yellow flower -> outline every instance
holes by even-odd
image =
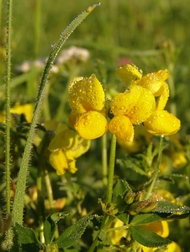
[[[181,252],[181,248],[180,247],[177,243],[173,242],[168,245],[166,250],[164,251],[171,252]]]
[[[80,114],[91,110],[100,111],[104,108],[105,104],[105,94],[101,84],[98,80],[94,74],[88,78],[78,77],[73,80],[69,87],[69,95],[68,99],[71,109],[75,111]]]
[[[164,238],[168,237],[169,233],[169,227],[167,221],[157,221],[159,222],[155,222],[145,225],[141,226],[142,228],[153,232],[160,236],[162,236]]]
[[[168,70],[166,69],[164,70],[160,70],[156,72],[150,73],[149,73],[141,78],[137,83],[139,85],[151,91],[154,95],[155,96],[160,96],[162,92],[161,87],[165,84],[165,80],[168,78],[169,74]]]
[[[107,127],[108,127],[107,121],[104,115],[96,111],[90,111],[81,115],[76,122],[74,127],[80,135],[82,137],[86,139],[95,139],[101,136],[107,131]]]
[[[155,222],[141,226],[142,228],[153,232],[160,236],[162,236],[164,238],[168,237],[169,233],[169,227],[167,221],[157,221],[159,222]],[[145,252],[153,252],[158,248],[152,248],[141,245],[142,251]],[[169,251],[168,249],[165,251]],[[175,250],[173,251],[174,252],[175,252]],[[172,252],[172,249],[171,251]]]
[[[156,135],[166,136],[169,135],[174,134],[179,130],[181,125],[180,120],[170,113],[165,110],[155,110],[152,114],[148,119],[148,120],[144,122],[144,124],[146,128],[151,134]]]
[[[116,70],[116,74],[117,76],[127,87],[131,85],[135,82],[141,79],[142,77],[142,70],[138,69],[138,67],[132,64],[125,64],[127,65],[119,66]]]
[[[180,168],[184,167],[187,163],[187,160],[185,156],[185,152],[183,151],[175,152],[177,151],[171,150],[169,153],[172,160],[172,166],[175,168]]]
[[[130,142],[132,142],[134,137],[134,128],[129,118],[123,115],[118,115],[113,117],[109,124],[109,129],[111,133],[115,135],[118,139]]]
[[[20,104],[18,101],[10,110],[11,114],[24,114],[26,118],[27,122],[31,122],[33,114],[33,105],[29,103],[21,105]],[[0,121],[5,122],[5,116],[4,111],[0,116]]]
[[[116,69],[116,74],[118,77],[128,88],[125,92],[117,94],[110,102],[110,114],[113,114],[113,117],[110,121],[109,126],[106,118],[105,99],[104,91],[101,84],[93,73],[89,78],[78,77],[73,80],[69,87],[69,104],[72,110],[69,117],[69,125],[75,129],[84,139],[94,139],[100,137],[109,129],[111,133],[115,135],[121,141],[125,141],[132,142],[134,137],[134,130],[133,125],[137,125],[143,122],[149,133],[156,135],[171,135],[176,133],[180,128],[180,120],[173,115],[163,109],[166,105],[169,95],[169,91],[168,84],[165,82],[169,75],[168,70],[162,70],[142,76],[142,71],[138,69],[135,65],[127,65],[121,66]]]
[[[102,86],[94,74],[88,78],[78,77],[73,80],[69,87],[69,96],[68,98],[69,104],[72,110],[69,118],[69,122],[70,126],[74,127],[79,134],[85,139],[94,139],[99,137],[103,135],[108,129],[108,125],[104,110],[105,110],[105,94]]]
[[[120,241],[122,237],[126,237],[127,233],[127,230],[126,229],[122,229],[120,230],[116,230],[110,233],[110,236],[112,244],[117,245],[121,244],[120,243]],[[121,220],[117,219],[114,224],[114,228],[124,227],[122,226],[124,226],[124,224]]]
[[[181,252],[181,248],[180,247],[177,243],[173,242],[172,242],[168,245],[167,245],[166,249],[162,250],[164,252]],[[140,247],[142,247],[142,251],[145,252],[153,252],[157,250],[157,248],[151,248],[143,246]]]
[[[63,175],[67,170],[72,173],[74,173],[77,171],[76,164],[76,158],[87,152],[90,146],[90,141],[82,138],[77,134],[71,130],[64,124],[56,123],[52,121],[45,124],[46,129],[50,130],[52,125],[52,127],[56,134],[51,141],[48,147],[49,152],[50,150],[50,155],[49,159],[50,163],[52,166],[56,171],[58,175]]]
[[[140,86],[134,85],[129,88],[131,89],[119,94],[114,97],[110,104],[110,109],[114,116],[111,120],[109,124],[109,129],[112,134],[116,135],[117,138],[124,141],[129,141],[129,142],[133,141],[134,131],[133,124],[139,124],[147,120],[153,112],[155,110],[156,104],[154,96],[150,91]]]
[[[18,103],[16,104],[15,105],[15,106],[11,108],[10,112],[12,113],[19,114],[25,114],[26,118],[27,121],[30,122],[31,122],[33,114],[33,108],[32,104],[29,104],[31,103],[21,105]]]

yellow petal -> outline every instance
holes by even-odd
[[[61,149],[70,148],[73,142],[75,137],[75,133],[71,130],[68,129],[64,130],[55,135],[55,136],[50,143],[48,147],[48,150],[53,151],[58,150],[56,149]]]
[[[156,72],[152,73],[148,73],[147,75],[143,76],[137,84],[149,90],[156,96],[157,96],[160,94],[158,93],[161,87],[167,78],[168,78],[169,74],[168,70],[166,69],[164,70],[160,70]]]
[[[146,128],[148,131],[149,132],[154,135],[165,135],[165,136],[174,134],[179,130],[181,125],[180,120],[170,113],[165,110],[157,110],[152,113],[152,114],[144,124]]]
[[[89,111],[89,112],[82,114],[78,119],[74,127],[79,134],[79,135],[85,139],[89,139],[89,140],[98,138],[99,137],[106,133],[106,132],[108,128],[108,124],[106,119],[105,116],[100,113],[96,111]]]
[[[81,114],[91,110],[95,110],[100,111],[104,108],[105,104],[105,94],[102,86],[94,74],[87,78],[79,77],[74,79],[72,83],[70,84],[69,89],[69,94],[68,98],[69,104],[72,110],[73,110],[77,113]]]
[[[162,85],[162,87],[160,89],[160,96],[158,97],[157,104],[157,109],[160,110],[164,109],[165,106],[167,102],[169,95],[169,89],[168,84],[164,82]]]
[[[127,115],[131,109],[138,101],[140,97],[142,90],[142,88],[138,86],[133,86],[130,88],[131,89],[124,92],[125,93],[120,93],[115,96],[111,101],[110,103],[110,107],[111,111],[109,111],[115,115]]]
[[[141,79],[142,77],[142,71],[135,66],[136,65],[130,64],[125,64],[127,65],[119,66],[116,70],[116,74],[119,79],[127,86],[130,86],[134,82]]]
[[[127,230],[126,229],[123,229],[119,230],[115,230],[112,232],[108,233],[110,236],[112,244],[120,245],[118,244],[120,244],[120,239],[121,241],[122,237],[126,237],[127,234]],[[124,226],[124,224],[121,220],[117,219],[116,220],[114,226],[114,228],[116,228]]]
[[[145,225],[141,226],[142,228],[153,232],[163,237],[164,238],[168,237],[169,233],[169,227],[167,221],[157,221],[159,222],[155,222]]]
[[[139,98],[137,103],[130,109],[129,113],[126,114],[129,118],[132,124],[139,124],[147,120],[153,112],[155,110],[156,104],[155,98],[153,94],[149,90],[144,88],[136,85],[132,87],[135,88],[139,88],[141,89],[141,93],[140,98]]]
[[[50,163],[52,166],[56,171],[57,175],[63,175],[66,171],[68,168],[68,163],[66,157],[64,153],[61,149],[56,150],[58,151],[52,152],[51,153],[49,159]]]
[[[78,169],[76,167],[76,160],[73,160],[69,162],[69,164],[68,171],[72,173],[73,175]]]
[[[74,145],[72,147],[73,156],[76,158],[80,156],[88,151],[90,147],[90,140],[85,139],[81,137],[81,136],[77,134],[75,138]]]
[[[68,165],[68,171],[72,173],[75,173],[78,169],[76,167],[76,161],[73,155],[74,154],[72,150],[69,150],[65,152],[65,155],[67,159]]]
[[[167,246],[167,252],[181,252],[181,248],[180,247],[177,243],[173,242],[172,242],[168,245]]]
[[[121,115],[117,115],[119,116],[114,116],[111,120],[109,124],[109,129],[111,133],[115,135],[118,139],[120,139],[124,141],[132,142],[134,138],[134,130],[133,126],[130,121],[128,117]]]

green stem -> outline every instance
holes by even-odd
[[[10,168],[11,164],[10,155],[10,129],[11,125],[10,120],[11,115],[10,112],[10,89],[11,69],[11,46],[12,30],[12,26],[11,22],[12,18],[12,0],[8,0],[7,3],[7,25],[6,46],[6,87],[5,91],[6,103],[6,124],[5,145],[5,169],[6,189],[6,217],[8,217],[10,213]],[[11,232],[9,229],[7,232],[7,240],[8,248],[10,248],[11,242]]]
[[[107,180],[108,182],[107,176],[108,172],[107,161],[107,134],[104,134],[102,137],[102,176],[103,186],[105,186],[106,188],[107,184]]]
[[[111,203],[112,199],[113,184],[114,174],[115,162],[116,146],[116,136],[114,135],[112,135],[111,147],[110,152],[110,156],[108,172],[108,179],[107,190],[106,201],[109,203]]]
[[[106,226],[109,225],[110,221],[109,223],[109,216],[104,215],[104,216],[100,230],[95,238],[88,251],[89,252],[93,252],[97,246],[99,242],[99,236],[102,230],[105,229]]]
[[[53,197],[53,193],[50,179],[49,174],[46,168],[44,171],[44,177],[47,193],[50,206],[50,212],[53,213],[53,207],[54,209],[53,201],[54,201]]]
[[[157,182],[158,175],[160,171],[160,167],[162,159],[163,142],[163,138],[165,137],[161,136],[160,139],[159,148],[158,153],[157,164],[154,174],[153,173],[153,178],[151,183],[148,189],[144,198],[144,200],[150,199],[149,198],[155,186],[156,180]]]
[[[44,176],[46,188],[49,202],[50,206],[50,212],[52,215],[54,207],[53,200],[54,202],[53,193],[51,182],[48,171],[47,169],[44,169]],[[58,238],[59,236],[58,228],[57,227],[54,234],[55,238]]]
[[[43,219],[44,213],[44,199],[42,193],[42,169],[41,164],[39,168],[38,166],[37,179],[36,183],[37,189],[37,196],[38,194],[37,202],[37,206],[38,218],[39,234],[40,240],[43,244],[44,242],[43,228],[44,226],[44,217]]]
[[[111,203],[112,197],[113,184],[114,174],[115,161],[116,143],[116,136],[114,135],[112,135],[111,147],[110,152],[110,157],[109,164],[108,175],[107,192],[106,199],[107,203]],[[105,229],[109,225],[112,220],[109,215],[104,214],[104,216],[100,230],[97,235],[88,251],[89,252],[93,252],[97,245],[99,241],[99,238],[98,240],[101,231]]]

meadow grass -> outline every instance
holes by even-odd
[[[157,154],[164,171],[160,176],[161,182],[156,185],[160,189],[165,188],[176,198],[185,205],[190,206],[190,187],[189,183],[190,167],[189,163],[190,155],[189,140],[190,106],[189,93],[190,85],[189,81],[190,51],[189,43],[190,39],[190,6],[187,0],[182,1],[176,0],[141,1],[137,0],[103,0],[100,7],[95,10],[87,18],[74,32],[64,45],[63,50],[74,46],[87,49],[90,55],[89,59],[73,58],[58,66],[58,70],[50,72],[46,93],[43,97],[42,113],[39,119],[40,124],[50,120],[56,120],[62,123],[67,123],[70,110],[68,103],[68,86],[75,76],[89,76],[94,72],[102,84],[108,100],[118,92],[123,92],[124,87],[115,75],[115,68],[124,63],[133,63],[143,70],[144,74],[162,69],[168,69],[170,73],[168,80],[170,91],[170,96],[166,108],[181,120],[181,129],[176,138],[166,138],[159,148],[158,138],[153,138],[150,143],[145,133],[139,133],[139,144],[141,149],[135,154],[125,147],[117,145],[115,178],[127,178],[129,183],[138,191],[149,186],[152,168],[155,166]],[[44,135],[46,131],[44,125],[38,125],[34,141],[33,152],[29,167],[30,174],[27,180],[27,186],[24,224],[34,229],[43,243],[43,236],[38,229],[48,215],[57,208],[53,205],[54,199],[58,201],[58,211],[63,208],[72,211],[71,217],[65,219],[59,228],[61,233],[64,228],[86,214],[99,213],[103,210],[115,211],[111,208],[100,201],[97,205],[97,199],[102,197],[105,193],[107,161],[107,154],[110,150],[111,135],[107,134],[107,139],[92,141],[90,150],[84,155],[80,157],[77,176],[69,174],[58,177],[48,162],[48,150],[43,150],[44,141],[50,141],[51,135],[45,140]],[[39,59],[43,65],[51,50],[64,28],[80,13],[90,5],[95,4],[94,0],[72,1],[58,0],[32,0],[28,1],[20,0],[13,0],[12,34],[11,107],[14,107],[17,103],[34,105],[36,100],[43,69],[33,66],[25,73],[20,67],[24,61],[32,62]],[[15,115],[11,133],[11,164],[12,193],[14,194],[16,182],[29,127],[26,118]],[[5,56],[5,35],[6,1],[0,3],[2,7],[1,11],[0,50],[0,75],[2,82],[0,89],[0,106],[2,118],[5,104],[4,94]],[[170,223],[171,230],[170,239],[178,242],[183,252],[188,250],[189,218]],[[92,244],[92,238],[87,235],[82,243],[75,245],[76,252],[79,247],[87,251],[88,245],[93,252],[92,247],[97,245],[95,238]],[[4,132],[0,136],[1,163],[0,170],[4,174]],[[181,153],[186,162],[181,161],[181,156],[176,159],[176,168],[172,156],[174,150]],[[0,183],[1,198],[4,197],[5,182],[2,175]],[[111,203],[112,191],[107,191],[107,202]],[[106,219],[104,214],[103,223],[107,229],[110,219]],[[2,200],[0,205],[2,213],[5,205]],[[45,200],[46,214],[44,210],[43,196]],[[163,158],[158,155],[163,149]],[[4,124],[1,124],[1,131],[4,131]],[[113,184],[112,177],[108,183]],[[38,192],[38,200],[34,197]],[[123,164],[122,159],[128,159]],[[139,171],[140,166],[144,172]],[[173,228],[178,225],[178,230]],[[59,234],[55,232],[55,238]],[[147,178],[143,173],[147,173]],[[44,247],[44,251],[49,251]]]

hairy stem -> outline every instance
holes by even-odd
[[[12,22],[11,24],[12,18],[12,0],[8,0],[7,3],[7,25],[6,46],[6,85],[5,89],[6,105],[6,121],[5,142],[5,170],[6,190],[6,212],[7,218],[9,215],[11,210],[10,207],[10,168],[11,164],[10,153],[10,128],[11,124],[10,122],[11,118],[10,109],[10,89],[11,69],[11,48],[12,28]],[[11,231],[9,230],[8,229],[6,237],[8,246],[8,248],[10,248],[11,240]]]

